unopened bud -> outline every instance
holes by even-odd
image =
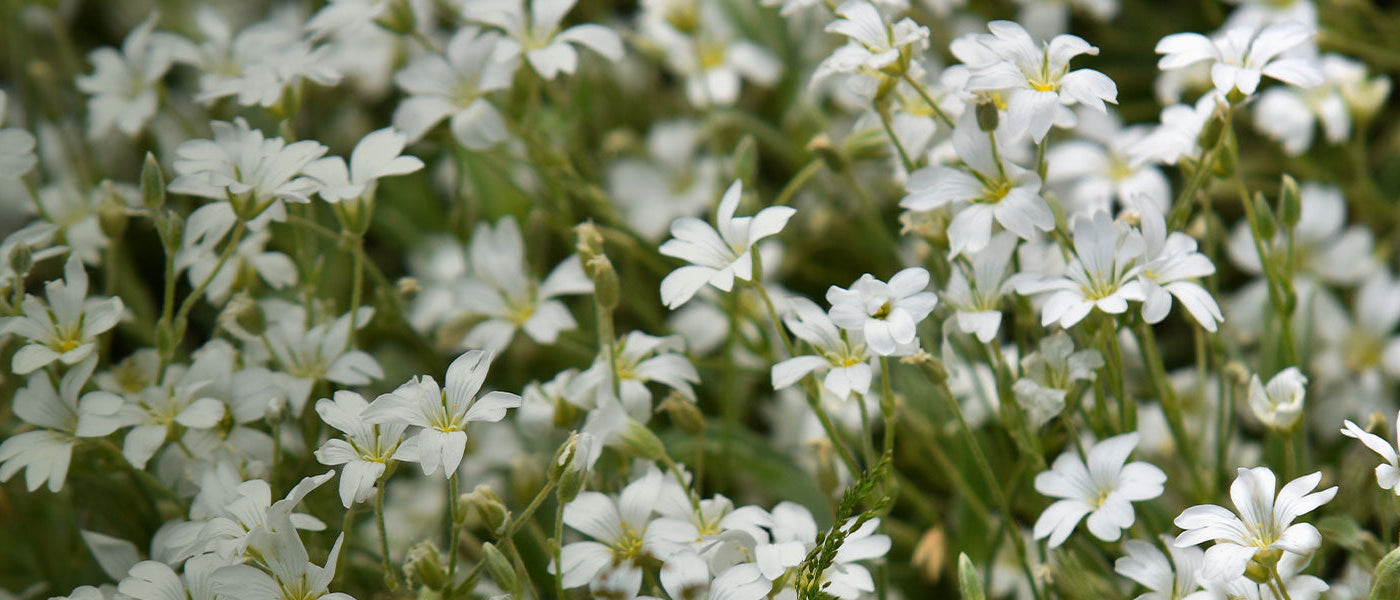
[[[595,298],[598,304],[606,311],[611,311],[617,307],[620,301],[620,288],[617,274],[610,261],[605,255],[598,255],[588,260],[586,268],[593,280]]]
[[[274,426],[282,422],[286,418],[287,401],[280,395],[268,399],[265,410],[264,417],[265,422],[271,426]]]
[[[1259,584],[1265,584],[1270,582],[1272,578],[1272,570],[1251,559],[1247,565],[1245,571],[1245,576],[1252,581]]]
[[[509,513],[501,499],[488,484],[478,484],[471,493],[461,495],[458,499],[458,506],[455,514],[463,519],[467,511],[474,508],[479,516],[484,526],[491,531],[497,533],[501,533],[509,518]]]
[[[165,203],[165,187],[164,178],[159,163],[151,152],[147,152],[142,170],[140,183],[143,207],[151,211],[159,210]]]
[[[663,400],[657,409],[666,412],[671,421],[683,431],[692,436],[701,435],[705,429],[705,420],[704,416],[695,404],[678,393],[672,392]]]
[[[1279,219],[1287,230],[1291,230],[1296,227],[1301,218],[1301,199],[1298,185],[1295,179],[1289,175],[1283,174],[1279,202]]]
[[[441,590],[448,584],[447,574],[443,568],[441,558],[437,549],[432,543],[425,540],[413,546],[407,554],[407,561],[404,567],[405,574],[410,583],[420,583],[429,589],[436,591]]]
[[[556,450],[547,472],[547,476],[552,482],[558,479],[572,463],[578,450],[577,446],[579,434],[575,432]]]
[[[33,252],[30,246],[24,243],[19,243],[12,249],[8,258],[9,266],[16,278],[22,278],[33,267]]]
[[[1227,142],[1222,142],[1222,147],[1219,151],[1215,153],[1215,161],[1209,166],[1218,177],[1227,178],[1234,174],[1237,167],[1237,150],[1229,146]]]
[[[660,439],[649,429],[641,423],[629,418],[619,437],[625,449],[631,454],[635,456],[655,461],[667,462],[671,461]]]
[[[1206,149],[1214,147],[1220,138],[1224,130],[1224,121],[1223,114],[1218,111],[1207,119],[1203,125],[1200,133],[1197,138],[1197,143],[1201,148]]]
[[[1238,104],[1248,98],[1248,94],[1243,93],[1238,87],[1232,87],[1230,91],[1226,95],[1226,99],[1231,105]]]
[[[590,258],[604,254],[604,239],[600,231],[592,221],[585,221],[575,226],[574,230],[576,237],[576,249],[586,264]]]
[[[904,358],[900,362],[917,366],[923,369],[927,378],[936,385],[940,385],[947,381],[948,374],[940,359],[922,350],[920,350],[914,354]]]
[[[488,572],[498,587],[508,590],[517,587],[517,579],[513,568],[510,562],[492,542],[486,542],[481,546],[484,554],[482,559]]]
[[[975,114],[977,123],[980,130],[984,132],[988,132],[995,131],[999,125],[999,111],[994,101],[989,99],[976,105]]]
[[[1256,192],[1252,199],[1253,206],[1256,218],[1254,230],[1260,242],[1266,245],[1273,240],[1277,232],[1277,221],[1271,208],[1262,193]]]
[[[97,207],[97,214],[99,226],[102,233],[110,239],[117,239],[123,236],[127,228],[128,220],[125,202],[119,195],[112,180],[103,180],[100,185],[101,198]]]
[[[183,238],[185,222],[182,216],[170,209],[158,223],[158,233],[161,239],[162,245],[167,255],[174,255],[180,248]]]
[[[422,289],[421,283],[416,278],[410,277],[402,277],[395,282],[395,292],[402,298],[409,301],[418,295]]]
[[[266,331],[267,325],[266,316],[261,306],[254,302],[239,305],[240,311],[236,314],[235,319],[236,324],[244,331],[253,336],[260,336]]]
[[[1249,384],[1252,376],[1248,368],[1238,361],[1231,361],[1225,365],[1223,373],[1228,380],[1238,386],[1244,386]]]

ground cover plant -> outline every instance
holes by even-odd
[[[1400,262],[1400,136],[1390,79],[1400,67],[1400,7],[1356,0],[342,0],[154,1],[10,0],[0,3],[0,548],[0,598],[239,600],[518,598],[796,599],[1400,599]]]

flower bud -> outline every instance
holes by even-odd
[[[514,589],[518,583],[515,572],[510,562],[492,542],[485,542],[482,547],[484,555],[482,559],[490,576],[499,587],[507,590]]]
[[[436,547],[430,542],[425,540],[413,546],[408,552],[404,572],[410,584],[420,583],[429,589],[435,591],[444,589],[448,583],[448,577],[442,565],[442,560]]]
[[[416,278],[410,277],[402,277],[395,282],[395,291],[403,300],[410,300],[423,290],[421,284]]]
[[[163,248],[167,255],[173,255],[179,250],[182,243],[185,223],[183,217],[173,210],[169,210],[157,223],[158,232]]]
[[[268,399],[266,403],[264,417],[265,422],[270,426],[274,426],[282,422],[286,416],[287,402],[282,396],[278,395]]]
[[[667,462],[671,461],[660,439],[649,429],[641,423],[629,418],[619,436],[620,440],[627,452],[635,456],[655,461]]]
[[[925,374],[930,381],[936,385],[940,385],[947,381],[948,374],[940,359],[922,350],[920,350],[914,354],[901,359],[902,363],[918,366],[924,370]]]
[[[994,101],[989,99],[976,105],[975,114],[979,129],[984,132],[988,132],[995,131],[999,125],[999,111]]]
[[[1256,192],[1252,199],[1255,216],[1254,230],[1260,241],[1266,244],[1274,238],[1277,232],[1277,220],[1262,193]]]
[[[495,493],[489,485],[479,484],[469,493],[461,495],[458,499],[458,505],[455,514],[464,516],[468,510],[475,508],[484,526],[494,533],[501,533],[509,519],[510,514],[500,497]]]
[[[958,561],[958,574],[961,597],[965,600],[985,600],[985,595],[981,581],[974,565],[966,553],[960,553]]]
[[[831,171],[839,173],[845,169],[846,161],[841,152],[832,142],[829,136],[824,132],[813,137],[806,146],[807,150],[817,155],[827,166]]]
[[[159,210],[166,203],[164,178],[159,163],[151,152],[147,152],[142,170],[140,183],[143,207],[151,211]]]
[[[911,562],[918,570],[924,581],[931,583],[937,583],[941,578],[941,574],[947,551],[947,537],[942,527],[935,527],[926,531],[920,538],[913,552]]]
[[[112,180],[106,179],[101,182],[99,186],[101,195],[97,208],[97,214],[100,231],[110,239],[115,240],[123,236],[126,230],[129,221],[125,202],[119,195]]]
[[[1286,230],[1291,230],[1296,227],[1301,218],[1301,200],[1298,185],[1295,179],[1287,174],[1283,174],[1282,179],[1278,213],[1279,218]]]
[[[683,431],[692,436],[701,435],[705,429],[705,417],[694,403],[675,392],[671,392],[658,407],[658,410],[666,412],[670,419],[675,424]]]
[[[9,266],[17,279],[22,278],[33,267],[33,252],[29,245],[21,242],[12,249],[8,258]]]
[[[1251,375],[1247,368],[1241,363],[1237,361],[1231,361],[1225,365],[1223,373],[1228,381],[1240,386],[1248,385],[1251,379]]]
[[[592,258],[604,254],[604,238],[595,224],[591,221],[585,221],[575,226],[574,230],[576,237],[576,249],[585,264]]]
[[[598,255],[588,260],[585,267],[593,279],[595,299],[599,305],[606,311],[611,311],[617,307],[620,301],[620,289],[617,274],[610,261],[605,255]]]
[[[1271,581],[1272,577],[1272,571],[1256,561],[1252,560],[1248,562],[1245,571],[1245,576],[1252,581],[1259,584],[1265,584]]]
[[[1340,90],[1345,103],[1358,121],[1363,123],[1369,121],[1384,104],[1391,90],[1391,80],[1386,76],[1382,75],[1372,78],[1341,85]]]

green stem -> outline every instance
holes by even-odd
[[[168,348],[171,356],[163,356],[163,363],[167,363],[183,338],[187,326],[189,313],[198,302],[214,279],[232,256],[236,250],[246,229],[246,223],[239,218],[231,234],[229,241],[221,253],[217,262],[212,270],[191,292],[182,303],[174,318],[173,327],[174,337]]]
[[[381,565],[384,575],[385,583],[389,590],[397,590],[399,586],[398,576],[392,566],[390,557],[384,513],[384,501],[388,470],[385,475],[380,477],[377,485],[374,509],[377,529],[379,535],[381,559]]]
[[[1185,429],[1182,406],[1167,376],[1164,363],[1159,352],[1151,326],[1140,320],[1135,323],[1135,328],[1143,361],[1148,370],[1176,445],[1187,466],[1193,485],[1198,493],[1203,493],[1206,488],[1201,477],[1195,447],[1191,442]]]
[[[459,493],[457,473],[454,471],[448,479],[447,496],[450,532],[449,537],[448,578],[449,584],[455,580],[455,573],[459,548],[459,538],[463,516],[458,514],[457,506]]]
[[[910,172],[915,171],[916,165],[907,152],[893,130],[891,125],[888,107],[876,106],[876,111],[880,117],[881,123],[886,133],[897,152],[906,170]]]
[[[805,165],[793,176],[780,192],[774,201],[775,206],[787,205],[798,191],[825,166],[821,158],[814,158]]]
[[[934,114],[945,126],[951,130],[955,125],[951,118],[946,114],[932,97],[924,85],[911,77],[907,71],[902,76],[905,82],[909,83],[930,108]]]

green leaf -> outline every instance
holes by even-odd
[[[960,589],[963,600],[985,600],[985,596],[979,576],[973,563],[966,553],[960,553],[958,563],[958,576]]]

